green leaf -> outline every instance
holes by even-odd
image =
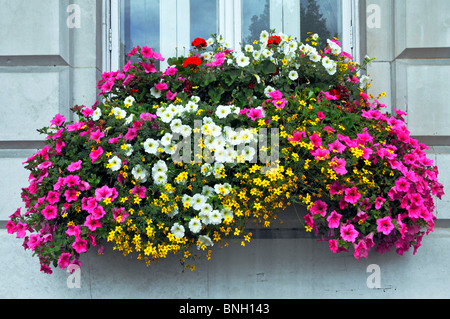
[[[208,90],[208,94],[214,103],[219,103],[222,95],[225,91],[222,87],[218,86],[219,87],[213,87]]]

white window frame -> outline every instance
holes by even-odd
[[[189,24],[190,19],[189,0],[162,0],[160,5],[161,23],[164,27],[160,29],[160,38],[165,39],[160,42],[160,53],[165,57],[187,55],[190,47],[190,35]],[[103,66],[105,72],[118,70],[120,66],[120,0],[102,0],[104,9],[103,22],[104,41]],[[239,49],[242,41],[242,0],[217,0],[218,6],[218,34],[222,35],[233,48]],[[278,31],[300,38],[300,17],[298,13],[300,9],[300,0],[271,0],[270,21],[271,29],[275,28]],[[360,62],[359,41],[359,15],[358,0],[341,0],[342,44],[343,50],[353,55],[356,61]],[[184,26],[177,28],[175,24]],[[164,63],[160,66],[164,68]],[[176,23],[174,23],[174,15]]]

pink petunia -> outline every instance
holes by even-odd
[[[177,94],[177,92],[171,92],[169,89],[166,93],[166,98],[169,100],[174,100],[176,98]]]
[[[409,188],[410,188],[410,184],[405,178],[401,177],[395,181],[395,185],[393,188],[398,192],[408,192]]]
[[[81,169],[82,160],[78,160],[80,161],[74,162],[68,165],[67,170],[71,172],[73,172]]]
[[[322,148],[318,148],[315,150],[311,150],[311,155],[313,155],[316,160],[318,160],[328,158],[329,154],[329,151]]]
[[[60,193],[55,191],[49,191],[47,195],[46,200],[52,205],[53,205],[58,202],[59,202],[60,198]]]
[[[41,212],[47,220],[55,219],[57,216],[57,207],[52,205],[46,205],[46,206]]]
[[[72,245],[72,249],[73,247],[75,251],[80,254],[80,253],[88,251],[87,250],[87,241],[82,239],[79,236]]]
[[[66,268],[70,263],[71,254],[69,253],[62,253],[57,262],[57,263],[60,267],[62,269]]]
[[[293,132],[293,136],[292,138],[288,138],[289,141],[293,141],[297,142],[301,141],[305,136],[306,138],[306,133],[303,131],[295,131]]]
[[[311,142],[314,146],[319,147],[322,145],[322,138],[317,135],[315,131],[309,138]]]
[[[141,49],[140,53],[142,54],[144,58],[149,59],[147,58],[152,58],[154,53],[152,49],[146,46],[143,46]]]
[[[376,222],[377,224],[377,230],[378,232],[382,232],[385,235],[389,235],[394,228],[395,227],[391,220],[391,218],[390,216],[386,216],[386,217],[379,219],[378,218]]]
[[[125,140],[129,141],[135,139],[133,138],[137,137],[137,134],[138,130],[135,128],[128,128],[128,130],[124,137],[125,139]]]
[[[32,250],[34,250],[41,242],[41,238],[39,234],[31,234],[27,243],[28,248]]]
[[[132,189],[132,193],[136,195],[138,195],[139,198],[144,199],[145,197],[146,189],[147,191],[146,187],[142,186],[137,186],[137,185]]]
[[[96,229],[101,227],[101,225],[98,219],[94,218],[92,215],[88,215],[85,221],[84,226],[88,227],[90,231],[95,231]]]
[[[80,183],[80,177],[76,175],[69,175],[65,177],[63,181],[63,185],[68,186],[66,187],[71,187],[78,186]]]
[[[113,218],[117,221],[118,221],[118,217],[120,217],[120,221],[122,224],[129,215],[129,213],[122,207],[118,209],[117,208],[113,208]]]
[[[340,224],[340,220],[342,216],[342,215],[338,213],[334,210],[333,210],[327,218],[328,226],[330,228],[338,228]]]
[[[78,198],[78,191],[76,189],[70,188],[72,189],[69,189],[64,192],[64,196],[65,196],[67,202],[69,202],[76,201]]]
[[[81,233],[81,230],[79,225],[76,226],[72,225],[68,225],[67,228],[66,233],[68,236],[72,236],[79,237]]]
[[[347,174],[348,171],[346,169],[346,160],[342,158],[340,158],[334,157],[330,163],[333,170],[339,175],[343,175]]]
[[[65,117],[60,114],[56,114],[54,118],[50,121],[51,123],[52,124],[58,126],[58,127],[62,125],[66,119]]]
[[[354,257],[358,260],[361,258],[367,258],[369,250],[364,240],[360,240],[354,247]]]
[[[375,208],[378,210],[382,207],[383,203],[387,200],[383,198],[378,196],[375,200]]]
[[[347,224],[343,226],[342,226],[340,230],[340,234],[343,240],[354,243],[357,237],[358,237],[359,233],[354,227],[352,224]]]
[[[95,131],[90,133],[90,137],[89,140],[93,140],[98,141],[106,135],[99,129],[98,129]]]
[[[106,213],[102,206],[96,206],[96,207],[90,210],[89,212],[92,216],[94,218],[98,220],[100,220]]]
[[[89,156],[92,160],[92,164],[93,163],[98,160],[103,153],[103,150],[101,146],[99,146],[98,149],[91,151],[91,154],[90,152]]]
[[[328,205],[324,202],[320,200],[318,200],[311,206],[310,211],[312,215],[320,214],[323,218],[326,215],[327,211],[326,212],[327,206]]]
[[[345,150],[346,148],[347,147],[338,140],[335,140],[334,142],[328,145],[330,152],[336,152],[342,154]]]
[[[360,199],[361,195],[360,192],[359,194],[356,187],[351,187],[353,188],[349,188],[345,189],[345,196],[344,198],[345,202],[352,204],[356,204],[356,202]]]
[[[161,82],[157,84],[156,83],[155,88],[160,91],[167,89],[168,89],[167,83],[166,83]]]
[[[261,118],[263,117],[261,109],[252,108],[247,114],[247,117],[254,121],[259,118]]]
[[[21,238],[25,237],[27,228],[27,224],[20,221],[19,221],[16,226],[15,229],[16,234],[16,238]]]
[[[337,253],[339,250],[338,244],[336,239],[330,239],[328,242],[330,250],[334,253]]]
[[[317,115],[317,117],[321,120],[325,118],[326,118],[326,117],[323,112],[319,111]]]
[[[16,225],[11,221],[13,220],[8,220],[8,221],[5,226],[7,230],[8,234],[14,234],[12,233],[16,232]]]
[[[110,92],[114,85],[114,82],[112,81],[106,81],[101,87],[101,93]]]

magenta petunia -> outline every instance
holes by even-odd
[[[67,170],[71,172],[73,172],[81,169],[82,160],[78,160],[77,162],[72,162],[72,163],[68,165]]]
[[[93,163],[98,160],[103,153],[103,150],[101,146],[99,146],[98,149],[91,151],[91,153],[89,155],[90,159],[91,157],[92,163]]]
[[[354,243],[357,237],[358,237],[359,233],[352,224],[347,224],[343,226],[342,226],[340,230],[340,234],[343,240]]]
[[[72,248],[78,253],[86,252],[87,250],[87,240],[81,239],[79,236],[72,245]]]
[[[57,216],[57,207],[52,205],[46,205],[46,206],[41,212],[47,220],[55,219]]]
[[[340,175],[344,175],[348,172],[346,168],[346,160],[342,158],[340,158],[334,157],[331,162],[331,166],[336,173],[336,174]]]
[[[310,211],[312,215],[320,214],[323,218],[326,215],[327,211],[327,205],[324,201],[318,200],[311,206]]]
[[[355,187],[345,189],[345,195],[344,200],[348,203],[352,204],[356,204],[359,199],[360,199],[361,195],[357,190],[357,187],[353,186]]]
[[[90,231],[95,231],[96,229],[101,227],[101,225],[98,219],[94,218],[92,215],[88,215],[86,218],[84,225],[84,226],[88,227]]]
[[[376,222],[377,224],[377,230],[378,232],[382,232],[385,235],[389,235],[391,232],[395,227],[391,220],[391,218],[390,216],[386,216],[386,217],[379,219],[378,218]]]
[[[52,122],[50,123],[59,127],[60,126],[65,122],[66,118],[60,114],[56,114],[54,118],[49,122]]]
[[[327,218],[328,226],[330,228],[338,228],[340,224],[340,220],[342,216],[342,215],[338,213],[334,210],[333,210]]]
[[[62,269],[66,268],[70,263],[71,254],[69,253],[62,253],[60,257],[57,262],[57,263],[60,267]]]

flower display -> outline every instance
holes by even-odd
[[[268,227],[290,204],[303,205],[307,213],[298,220],[306,230],[327,241],[332,252],[351,251],[357,259],[367,257],[371,248],[381,253],[393,249],[402,254],[413,247],[415,253],[424,235],[432,231],[434,223],[434,199],[443,197],[443,185],[438,182],[438,169],[425,153],[427,147],[411,137],[405,123],[405,113],[394,108],[394,115],[384,111],[379,99],[367,94],[370,79],[360,73],[371,60],[367,57],[360,66],[342,48],[337,38],[322,42],[315,34],[302,43],[286,34],[263,31],[259,39],[239,50],[231,50],[221,36],[194,39],[189,57],[168,58],[166,70],[157,70],[155,63],[166,59],[148,47],[136,47],[127,55],[137,57],[138,62],[128,62],[121,70],[104,73],[98,83],[99,99],[90,107],[76,105],[72,108],[77,120],[69,121],[58,113],[40,132],[46,136],[46,145],[23,163],[30,172],[29,185],[21,191],[24,206],[11,215],[6,227],[9,233],[23,239],[23,246],[39,257],[42,272],[51,273],[53,267],[65,268],[72,264],[81,264],[79,256],[92,248],[102,253],[106,242],[125,255],[134,255],[148,264],[176,253],[185,267],[195,269],[189,262],[196,250],[205,251],[210,259],[213,245],[227,246],[227,239],[238,238],[244,247],[253,235],[245,229],[249,221]]]

